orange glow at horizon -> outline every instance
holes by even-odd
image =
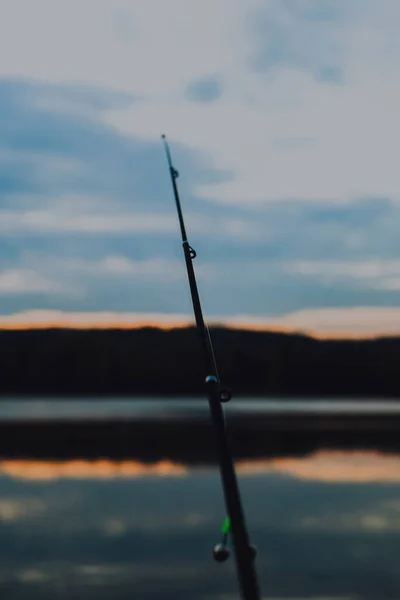
[[[240,330],[266,332],[289,334],[302,335],[316,339],[325,340],[370,340],[385,337],[390,337],[394,334],[380,333],[379,332],[367,334],[344,332],[334,332],[326,333],[304,328],[293,328],[282,326],[260,325],[232,323],[227,323],[227,328]]]
[[[184,322],[164,323],[145,321],[134,323],[113,323],[101,322],[97,323],[61,322],[23,323],[0,324],[0,330],[13,330],[52,329],[98,329],[102,330],[115,329],[137,329],[149,327],[167,330],[171,330],[177,328],[183,328],[192,326],[193,325],[190,321]]]
[[[182,329],[196,326],[195,323],[189,320],[171,321],[167,323],[145,320],[138,322],[125,323],[111,322],[78,322],[56,321],[17,323],[19,322],[7,323],[0,323],[0,330],[11,331],[34,330],[66,329],[79,330],[132,330],[144,328],[154,328],[169,331],[176,329]],[[224,322],[216,321],[208,321],[209,327],[223,327],[235,330],[266,332],[300,335],[322,340],[370,340],[387,337],[393,337],[395,334],[385,332],[367,333],[354,333],[342,331],[325,333],[310,329],[262,324],[231,322],[228,320]]]
[[[275,317],[240,314],[228,316],[210,315],[207,320],[211,327],[222,327],[239,330],[272,332],[302,335],[317,339],[373,339],[400,335],[400,307],[361,307],[305,309]],[[6,315],[0,315],[0,330],[68,329],[85,330],[95,329],[100,330],[114,329],[125,330],[137,329],[148,327],[168,330],[195,326],[195,321],[192,314],[183,313],[129,312],[97,311],[93,312],[87,311],[66,312],[61,310],[34,309]]]
[[[236,462],[237,473],[242,476],[281,474],[304,480],[311,480],[329,483],[349,483],[386,482],[400,483],[400,455],[392,455],[371,451],[319,451],[309,456],[294,458],[285,458],[259,459]],[[165,460],[150,464],[139,461],[129,460],[119,462],[106,459],[101,459],[93,461],[87,460],[47,461],[18,459],[0,460],[0,474],[21,480],[28,480],[49,482],[61,479],[100,479],[104,480],[146,477],[185,477],[196,470],[186,465]]]

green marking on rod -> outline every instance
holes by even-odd
[[[229,534],[231,529],[231,521],[229,517],[226,517],[225,521],[224,521],[222,529],[222,533],[225,535]]]

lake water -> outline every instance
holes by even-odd
[[[0,598],[6,600],[94,599],[231,600],[239,599],[234,560],[219,565],[212,560],[211,549],[220,539],[220,529],[225,516],[219,474],[215,467],[191,467],[183,460],[178,463],[164,461],[162,453],[152,464],[129,459],[116,462],[106,459],[50,461],[0,459]],[[251,540],[258,548],[257,566],[263,598],[287,600],[400,599],[400,455],[369,451],[333,451],[321,450],[309,456],[296,458],[260,458],[238,462],[237,468]],[[0,404],[2,417],[18,416],[18,410],[32,418],[52,414],[81,416],[87,411],[91,414],[135,414],[135,410],[148,410],[130,401],[113,401],[112,407],[104,402],[57,403],[50,410],[47,402],[27,401],[12,409],[10,402]],[[168,401],[170,415],[183,408],[182,401]],[[310,410],[309,403],[296,403],[295,410]],[[320,402],[318,410],[329,410],[327,405]],[[161,405],[154,404],[152,409],[158,414]],[[238,400],[226,407],[230,412]],[[372,410],[365,405],[358,410]]]
[[[135,418],[150,417],[155,419],[160,418],[168,418],[172,419],[176,416],[186,415],[190,418],[201,417],[209,413],[208,403],[206,399],[194,398],[171,399],[167,398],[142,398],[128,399],[112,398],[99,400],[74,398],[68,399],[25,400],[3,398],[0,402],[0,419],[65,419],[125,417]],[[335,414],[339,413],[366,414],[372,413],[400,415],[400,401],[329,400],[323,399],[305,400],[236,398],[225,405],[227,414],[247,414],[302,413]]]

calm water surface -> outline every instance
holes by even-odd
[[[153,465],[131,460],[116,462],[102,459],[56,462],[25,460],[0,460],[0,597],[4,599],[29,600],[61,598],[92,599],[234,600],[239,598],[233,560],[223,565],[213,562],[211,554],[225,516],[219,476],[215,468],[191,468],[183,462],[170,464],[161,456]],[[261,457],[237,465],[250,534],[259,551],[257,566],[264,598],[296,600],[400,599],[400,456],[373,452],[331,452],[322,450],[308,457],[267,459]],[[30,413],[27,402],[22,405],[32,417],[45,410],[45,404],[36,401]],[[104,403],[91,402],[80,407],[91,410],[106,410]],[[115,410],[133,410],[132,404],[114,403]]]
[[[67,400],[53,399],[41,400],[31,399],[27,400],[5,399],[0,400],[0,419],[29,419],[46,418],[53,419],[90,417],[95,418],[100,418],[116,416],[138,417],[149,416],[153,418],[172,418],[185,414],[191,418],[208,414],[208,404],[206,399],[183,398],[179,399],[155,398],[144,398],[126,399],[112,398],[101,400],[72,398]],[[320,399],[308,400],[270,399],[266,400],[250,398],[239,398],[233,400],[227,406],[226,411],[230,414],[244,414],[258,413],[262,414],[285,413],[352,413],[360,414],[375,413],[400,415],[400,401],[370,401],[332,400]]]

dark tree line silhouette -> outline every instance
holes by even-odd
[[[196,395],[204,393],[204,368],[199,341],[194,327],[166,331],[159,328],[86,330],[63,329],[0,331],[0,395],[5,396],[86,395],[91,396]],[[398,397],[400,393],[399,373],[397,361],[400,349],[400,338],[384,338],[373,340],[319,340],[302,335],[229,329],[220,327],[211,330],[221,381],[233,389],[236,395],[267,396]]]

